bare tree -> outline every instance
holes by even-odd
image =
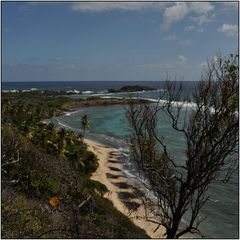
[[[198,227],[201,221],[199,217],[200,210],[209,198],[207,191],[210,184],[214,181],[227,181],[236,167],[238,158],[238,134],[239,130],[238,115],[238,76],[239,72],[237,58],[232,56],[227,59],[220,56],[218,58],[210,62],[202,75],[201,80],[195,88],[192,101],[195,103],[191,105],[189,98],[183,96],[182,85],[167,81],[165,85],[165,91],[163,95],[156,104],[146,104],[136,105],[130,101],[126,111],[126,115],[128,120],[131,133],[129,138],[132,157],[137,164],[139,171],[146,177],[147,181],[146,186],[153,191],[157,199],[157,207],[158,225],[163,225],[166,229],[166,238],[178,238],[187,232],[200,233]],[[160,114],[167,116],[171,124],[172,129],[178,132],[184,136],[186,143],[185,163],[179,161],[178,156],[173,156],[170,152],[165,140],[157,127]],[[179,228],[181,220],[187,212],[191,215],[189,220],[182,230]],[[152,208],[154,204],[152,201]]]

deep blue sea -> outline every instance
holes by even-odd
[[[58,126],[70,129],[76,132],[81,131],[80,119],[83,114],[87,114],[90,120],[90,130],[87,134],[87,137],[101,143],[115,148],[122,152],[126,157],[127,164],[123,170],[126,172],[133,183],[137,184],[138,180],[138,176],[131,161],[128,156],[129,152],[126,142],[126,137],[128,134],[128,125],[125,116],[125,110],[123,106],[117,105],[114,106],[83,107],[65,115],[57,117],[51,120]],[[238,173],[235,173],[229,182],[225,184],[214,183],[209,189],[210,201],[202,208],[201,217],[208,217],[205,221],[201,223],[200,228],[206,238],[239,238],[238,222],[239,216],[238,202],[239,198],[238,185]],[[119,88],[125,85],[142,85],[157,88],[159,91],[143,92],[139,92],[132,94],[135,97],[154,99],[158,98],[163,88],[163,83],[150,81],[140,82],[125,82],[127,81],[109,82],[39,82],[7,83],[2,83],[2,90],[23,90],[36,89],[41,90],[45,89],[52,90],[68,90],[93,91],[80,95],[74,95],[69,97],[76,98],[85,98],[90,96],[111,97],[128,97],[129,93],[124,93],[110,94],[106,93],[107,89],[112,88]],[[158,129],[164,137],[171,154],[180,162],[185,160],[185,141],[184,136],[172,130],[168,120],[159,115]],[[184,82],[184,92],[190,94],[196,82]]]
[[[162,88],[164,83],[161,81],[81,81],[77,82],[71,81],[61,82],[63,81],[56,82],[58,81],[52,82],[36,82],[32,81],[34,82],[2,82],[2,90],[57,90],[55,91],[64,90],[68,90],[91,91],[105,91],[111,88],[112,88],[116,89],[126,85],[146,85],[153,88],[160,89]],[[189,82],[185,82],[185,86],[190,89],[194,86],[196,82],[194,81],[187,81]]]

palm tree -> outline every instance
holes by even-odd
[[[89,122],[87,114],[86,114],[84,115],[83,115],[81,119],[81,123],[83,131],[83,137],[85,135],[85,131],[89,129]]]

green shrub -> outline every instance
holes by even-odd
[[[41,171],[34,170],[30,171],[29,175],[20,182],[19,185],[20,190],[26,193],[27,194],[31,193],[35,193],[36,195],[41,194],[45,194],[52,195],[56,194],[59,190],[59,184],[53,179],[45,172]]]
[[[107,187],[103,184],[97,181],[91,179],[87,179],[86,187],[90,189],[92,189],[97,191],[101,194],[103,194],[107,192],[108,191]]]
[[[96,171],[98,167],[99,163],[98,165],[98,160],[96,155],[92,152],[85,150],[82,155],[81,157],[81,161],[82,161],[84,165],[83,172],[88,175],[89,174],[90,174]]]
[[[85,220],[89,221],[93,223],[95,223],[99,225],[105,224],[108,223],[106,216],[97,214],[95,213],[88,213],[86,217],[85,216]]]

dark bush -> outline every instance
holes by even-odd
[[[18,184],[19,190],[20,190],[26,193],[30,193],[38,196],[39,195],[45,195],[43,194],[50,195],[50,196],[56,194],[59,190],[59,186],[57,182],[49,176],[46,172],[34,170],[32,170],[27,177],[23,178],[23,180]]]

